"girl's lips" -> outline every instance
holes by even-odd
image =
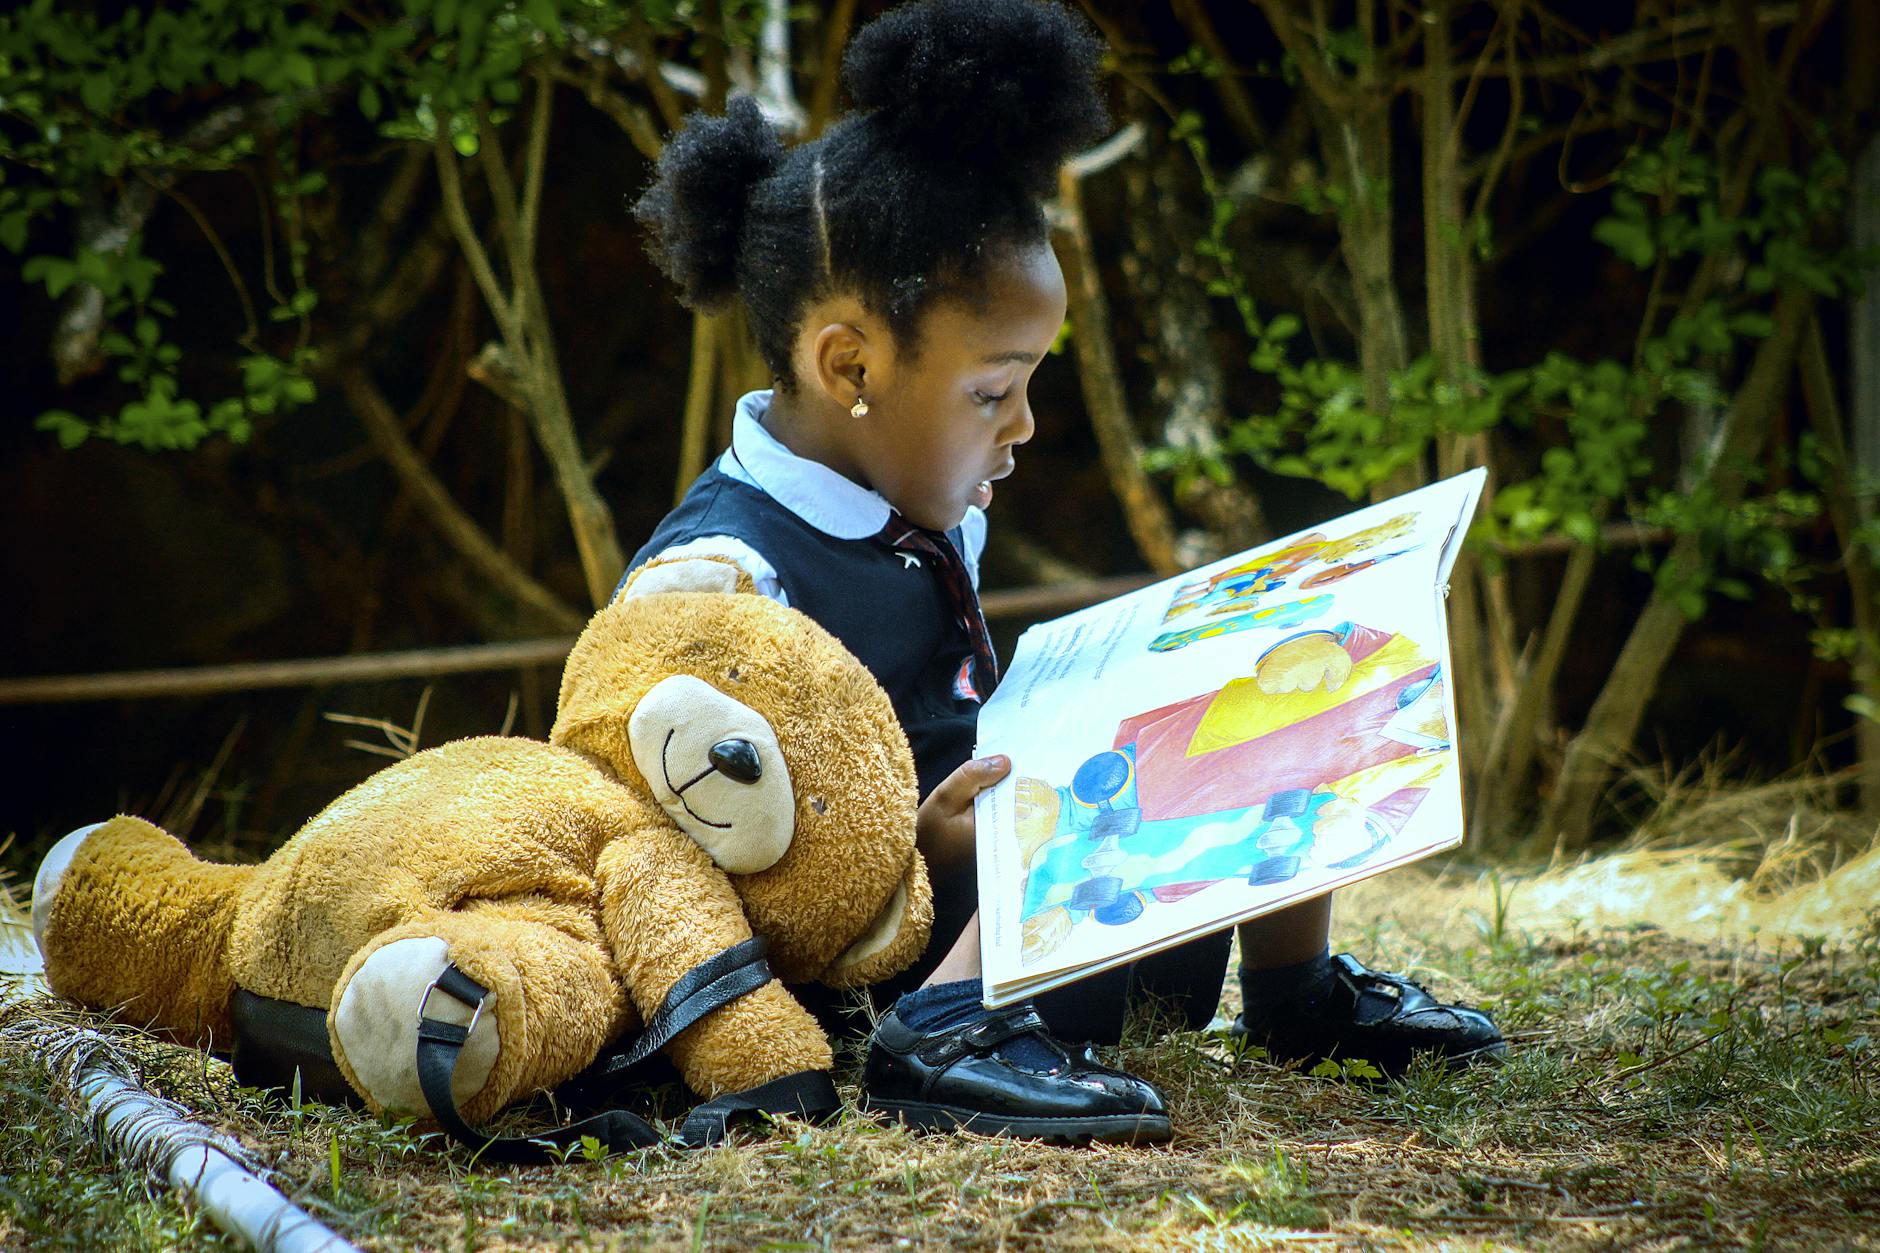
[[[1009,459],[1000,469],[974,486],[969,495],[970,503],[983,511],[988,507],[993,496],[992,482],[1009,476],[1015,470],[1015,461]]]

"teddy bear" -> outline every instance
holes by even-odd
[[[904,970],[925,948],[932,914],[928,876],[915,846],[916,780],[912,757],[888,699],[863,665],[811,619],[753,592],[749,577],[727,562],[694,558],[646,565],[585,626],[566,663],[550,740],[487,736],[451,742],[398,761],[339,797],[260,865],[208,864],[155,825],[128,815],[71,833],[50,850],[36,877],[32,921],[53,990],[202,1047],[228,1042],[236,990],[324,1012],[332,1060],[373,1112],[430,1112],[413,1060],[423,1015],[455,1024],[459,1050],[448,1084],[464,1118],[476,1121],[581,1072],[608,1042],[648,1021],[689,973],[739,944],[761,939],[774,977],[682,1030],[665,1048],[691,1090],[708,1099],[833,1066],[830,1043],[817,1021],[783,985],[811,981],[856,988]],[[485,995],[449,997],[452,966]]]

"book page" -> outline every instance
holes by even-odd
[[[1013,773],[979,798],[976,813],[982,949],[988,1004],[996,1006],[1321,893],[1461,842],[1462,809],[1442,596],[1486,473],[1478,469],[1025,631],[1006,676],[980,716],[978,752],[1010,755]]]

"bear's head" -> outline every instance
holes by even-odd
[[[916,777],[910,750],[887,696],[860,662],[812,619],[753,592],[748,576],[727,561],[696,558],[647,565],[590,621],[566,663],[551,741],[602,762],[627,786],[649,798],[726,873],[779,978],[856,988],[907,968],[925,947],[933,910],[925,866],[915,849]]]

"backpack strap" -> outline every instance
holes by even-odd
[[[457,1109],[451,1081],[463,1048],[489,994],[489,990],[450,963],[420,998],[416,1057],[417,1077],[432,1114],[451,1137],[493,1161],[515,1164],[560,1162],[590,1136],[611,1153],[662,1143],[662,1135],[644,1119],[626,1110],[609,1109],[582,1120],[526,1137],[497,1137],[472,1129]],[[772,980],[762,939],[753,938],[723,951],[680,977],[641,1033],[626,1046],[601,1057],[578,1078],[585,1082],[617,1074],[643,1060],[706,1015]],[[691,1111],[676,1139],[687,1148],[721,1141],[730,1117],[743,1111],[790,1113],[812,1118],[826,1116],[840,1105],[831,1080],[824,1072],[803,1072],[705,1102]],[[444,993],[473,1011],[470,1022],[462,1026],[426,1016],[425,1008],[433,991]]]

